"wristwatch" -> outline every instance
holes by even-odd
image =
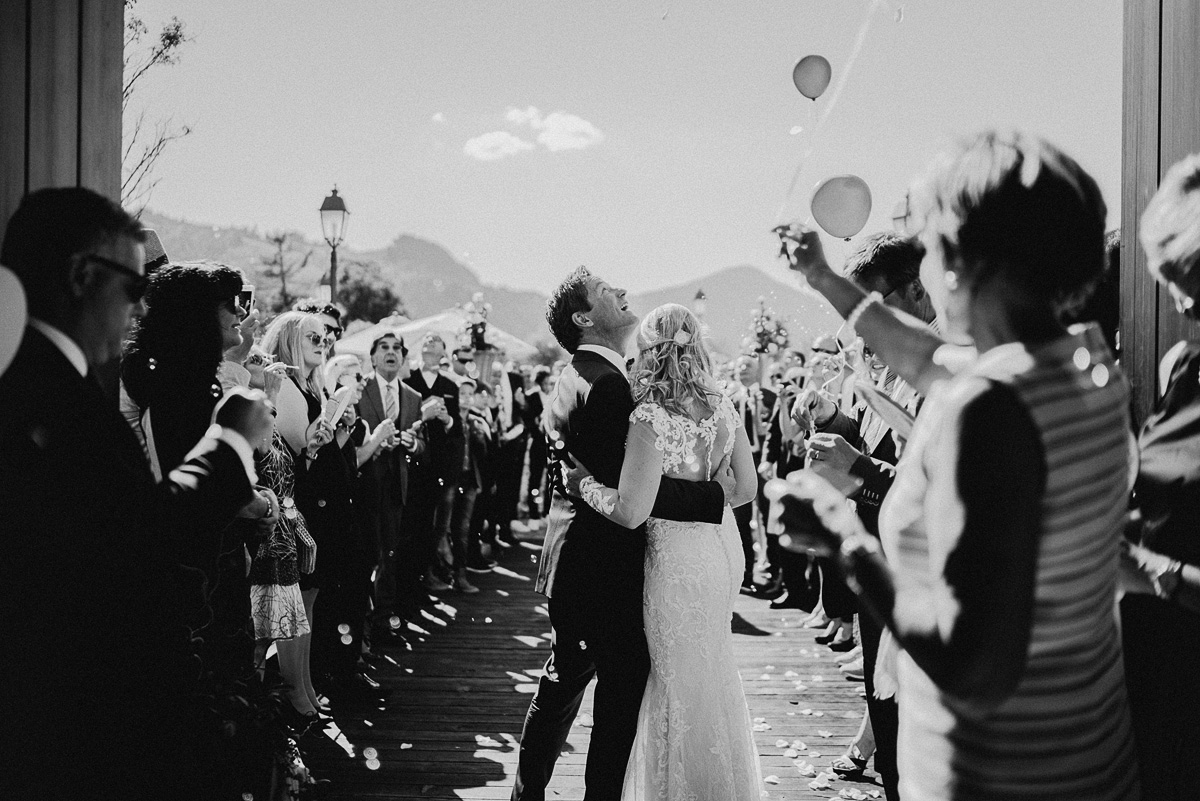
[[[1151,582],[1157,596],[1164,600],[1171,601],[1176,593],[1180,584],[1183,565],[1178,559],[1168,559],[1164,564],[1154,570],[1150,577]]]

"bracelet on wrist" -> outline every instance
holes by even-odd
[[[855,329],[864,312],[872,305],[876,303],[882,304],[884,299],[881,293],[877,292],[871,292],[858,303],[851,311],[846,320],[846,326],[851,329]]]

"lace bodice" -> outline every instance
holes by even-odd
[[[704,420],[695,421],[686,416],[669,412],[657,403],[645,402],[637,406],[630,417],[631,422],[649,425],[653,430],[655,437],[655,447],[663,456],[663,474],[671,477],[695,480],[707,480],[711,478],[718,464],[732,452],[738,419],[731,400],[723,395],[715,411]]]

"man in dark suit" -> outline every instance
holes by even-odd
[[[638,713],[650,666],[642,614],[645,528],[630,530],[609,522],[586,505],[561,495],[558,480],[535,589],[548,596],[554,646],[524,724],[513,801],[540,801],[591,678],[597,677],[592,735],[585,775],[586,801],[618,800],[636,729]],[[600,482],[617,487],[624,457],[624,443],[634,405],[624,367],[623,350],[639,319],[629,309],[624,293],[580,267],[566,278],[548,301],[547,317],[556,339],[574,358],[562,374],[546,415],[548,434],[559,456],[566,451],[586,464]],[[658,518],[716,523],[722,520],[726,497],[735,484],[728,469],[715,482],[689,482],[663,478],[652,515]]]
[[[6,410],[0,418],[0,641],[7,643],[0,664],[0,716],[5,722],[0,739],[0,795],[7,799],[215,797],[212,783],[220,778],[201,768],[206,741],[198,728],[195,700],[197,673],[188,624],[199,611],[178,563],[190,532],[225,527],[237,513],[277,515],[272,499],[255,493],[251,444],[270,439],[271,410],[263,395],[235,388],[215,410],[215,424],[175,470],[157,485],[135,434],[95,380],[95,369],[119,355],[133,318],[144,313],[143,228],[116,204],[88,189],[44,189],[27,196],[8,223],[0,259],[19,276],[28,298],[29,325],[14,361],[0,378]]]
[[[752,457],[757,469],[762,461],[768,432],[768,425],[776,400],[775,392],[760,385],[757,380],[759,372],[757,358],[744,354],[735,363],[735,377],[739,383],[733,396],[733,402],[741,415],[751,445]],[[744,559],[743,592],[769,598],[777,597],[780,592],[778,558],[771,539],[767,540],[768,546],[767,559],[771,583],[760,588],[753,581],[755,554],[753,549],[754,537],[751,522],[763,499],[762,491],[765,480],[759,474],[759,493],[755,500],[733,510],[741,538]],[[761,508],[761,520],[767,520],[767,508]]]
[[[493,363],[492,384],[498,404],[499,445],[495,456],[496,478],[495,504],[493,508],[495,521],[495,541],[502,547],[511,547],[514,543],[512,524],[517,515],[528,434],[525,424],[525,396],[523,380],[519,373],[507,371],[500,361]]]
[[[412,563],[416,557],[413,543],[401,540],[401,522],[409,491],[409,475],[415,461],[423,455],[426,447],[424,431],[421,422],[421,394],[403,382],[409,377],[408,351],[402,338],[389,331],[373,341],[370,352],[374,371],[367,379],[357,411],[373,432],[386,424],[394,432],[372,459],[360,467],[371,523],[368,535],[375,547],[376,577],[374,586],[375,622],[380,631],[387,633],[398,631],[398,626],[389,625],[401,604],[397,579],[401,565]]]
[[[462,452],[463,430],[459,407],[457,382],[441,371],[441,364],[446,355],[445,341],[436,333],[428,333],[421,342],[421,368],[411,374],[404,382],[421,395],[422,420],[426,437],[426,456],[410,476],[413,489],[404,524],[417,544],[418,556],[414,569],[425,575],[421,583],[424,589],[434,592],[448,591],[451,587],[436,576],[434,571],[439,543],[448,535],[457,481],[461,468],[458,460]]]

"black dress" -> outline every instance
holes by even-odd
[[[1127,595],[1121,603],[1127,683],[1145,798],[1196,798],[1200,785],[1185,756],[1200,747],[1200,728],[1195,711],[1200,708],[1200,615],[1152,595]],[[1134,500],[1143,518],[1142,545],[1193,566],[1200,563],[1200,343],[1188,343],[1175,363],[1166,392],[1144,427],[1139,440],[1140,460]]]

